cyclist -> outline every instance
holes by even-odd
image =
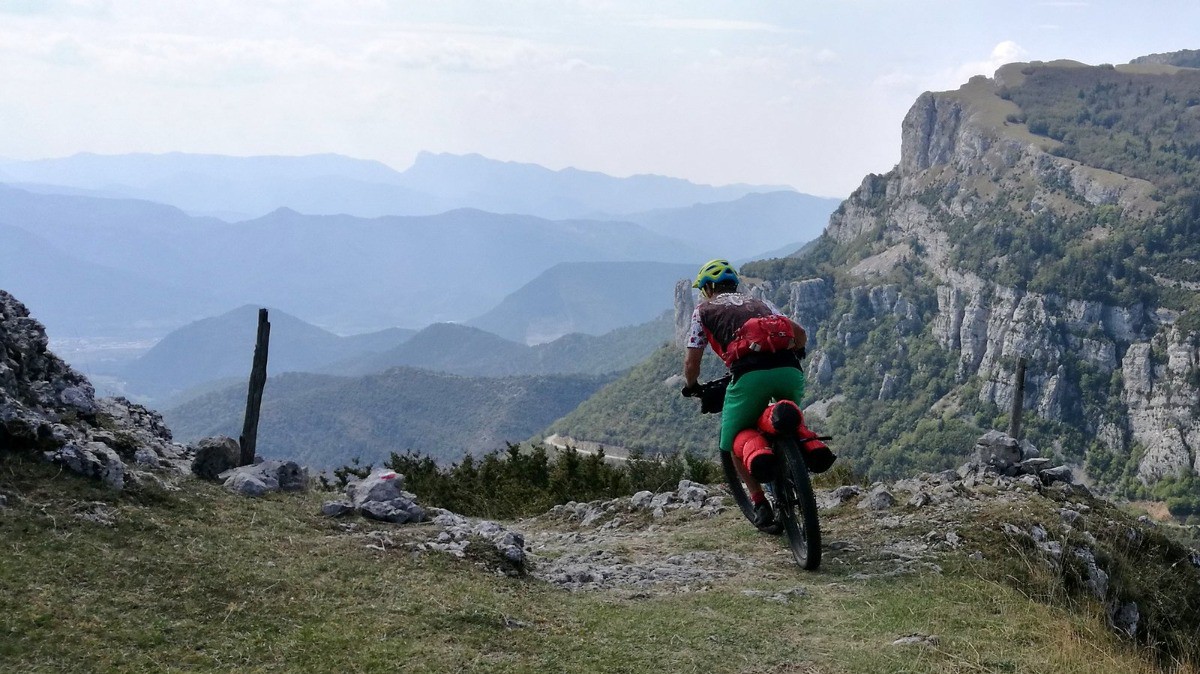
[[[734,464],[754,506],[755,526],[763,530],[773,530],[774,514],[761,486],[774,478],[775,458],[765,437],[759,430],[760,414],[767,429],[799,422],[801,412],[795,403],[776,405],[766,412],[771,399],[800,402],[803,398],[806,382],[801,366],[807,340],[805,330],[766,301],[738,292],[739,275],[727,260],[715,259],[702,266],[693,285],[702,294],[702,301],[693,312],[684,363],[685,396],[695,395],[699,390],[698,380],[705,346],[710,346],[729,368],[733,378],[727,390],[721,420],[720,451],[734,453]]]

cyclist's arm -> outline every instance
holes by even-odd
[[[684,368],[684,376],[686,386],[691,387],[698,384],[698,378],[700,374],[702,357],[704,352],[704,347],[696,348],[690,347],[686,349]]]
[[[700,317],[700,310],[697,306],[692,315],[686,340],[684,369],[685,385],[689,387],[697,385],[700,372],[702,356],[707,345],[707,338]]]

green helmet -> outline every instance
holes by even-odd
[[[714,259],[702,266],[693,285],[694,288],[702,288],[708,283],[716,284],[727,282],[739,283],[738,273],[727,260],[721,259]]]

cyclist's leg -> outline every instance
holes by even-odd
[[[788,368],[778,368],[768,371],[771,375],[772,397],[776,400],[792,400],[797,406],[801,406],[806,389],[806,379],[805,374],[801,369],[786,367]]]
[[[771,398],[771,388],[764,385],[765,380],[761,373],[769,371],[755,371],[742,374],[729,386],[722,414],[720,449],[724,451],[732,451],[735,439],[740,431],[756,428],[758,416]],[[752,477],[742,461],[734,459],[733,463],[741,479],[746,485],[748,494],[756,505],[760,503],[765,497],[760,483]]]
[[[755,427],[759,415],[769,402],[775,387],[769,384],[770,379],[765,376],[773,370],[762,370],[742,374],[728,387],[721,420],[720,450],[725,451],[732,451],[735,436],[742,430]]]

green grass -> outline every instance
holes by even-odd
[[[276,671],[359,672],[1082,672],[1093,674],[1157,671],[1141,653],[1117,642],[1094,615],[1032,601],[1014,587],[967,563],[940,576],[931,573],[862,582],[849,580],[854,557],[819,574],[804,573],[792,565],[777,540],[753,533],[732,511],[716,519],[659,524],[663,536],[646,537],[676,552],[695,550],[735,551],[751,560],[746,569],[703,592],[564,592],[537,580],[508,578],[444,556],[412,554],[407,537],[423,529],[393,527],[356,520],[357,532],[316,514],[323,494],[277,495],[256,501],[233,496],[212,485],[188,481],[181,492],[114,494],[43,465],[0,454],[0,488],[11,504],[0,512],[0,672]],[[867,551],[886,534],[852,507],[828,517],[830,540],[848,539]],[[94,501],[104,501],[118,511],[111,528],[74,516]],[[807,592],[784,605],[741,594],[743,589],[785,590],[799,586]],[[937,647],[896,647],[891,641],[914,632],[939,635]],[[383,531],[394,541],[383,551],[367,548],[366,532]]]

